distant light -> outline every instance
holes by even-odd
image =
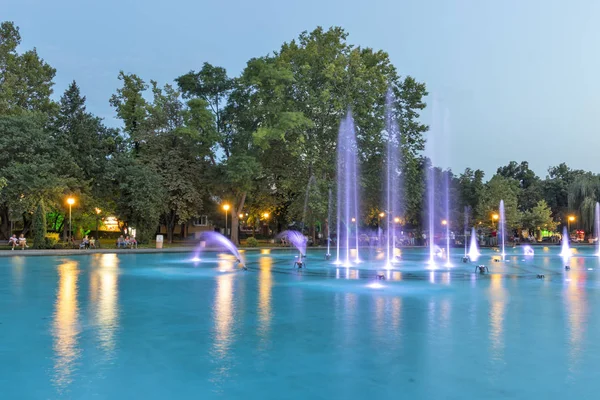
[[[69,205],[73,205],[75,203],[75,199],[71,197],[70,196],[67,200],[67,202]]]
[[[447,225],[447,219],[446,221],[445,219],[441,221],[442,225]]]
[[[224,206],[223,204],[223,208],[226,212],[227,211],[230,209],[230,205],[229,204],[225,204]]]
[[[381,212],[379,215],[379,217],[383,218],[385,215],[385,213]]]
[[[198,257],[193,257],[191,260],[191,261],[196,262],[198,262],[202,260]]]
[[[394,220],[395,223],[400,223],[400,218],[399,217],[395,217]]]

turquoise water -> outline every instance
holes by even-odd
[[[249,272],[233,271],[230,257],[207,253],[200,263],[187,262],[187,254],[109,254],[67,257],[12,257],[0,259],[0,399],[237,399],[496,399],[537,399],[596,398],[600,383],[600,331],[599,262],[592,248],[581,248],[568,262],[572,269],[566,272],[557,247],[537,248],[535,257],[524,258],[518,249],[510,249],[505,262],[491,260],[499,254],[487,250],[478,262],[490,267],[490,275],[474,274],[474,264],[461,264],[459,251],[453,255],[454,269],[425,270],[425,250],[404,250],[401,264],[382,281],[375,280],[383,254],[372,251],[360,255],[371,260],[349,270],[324,263],[322,252],[308,252],[307,269],[299,273],[292,269],[294,253],[285,249],[271,254],[245,253]]]

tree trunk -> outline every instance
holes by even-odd
[[[239,246],[239,228],[238,230],[239,222],[239,214],[241,214],[243,210],[245,203],[247,192],[243,192],[240,200],[234,209],[235,212],[232,213],[231,232],[231,241],[237,246]]]
[[[4,204],[4,205],[0,206],[0,217],[1,221],[0,230],[0,236],[4,239],[8,240],[12,233],[10,223],[8,206]]]

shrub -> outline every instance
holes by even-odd
[[[249,247],[257,247],[258,245],[259,244],[257,239],[253,237],[249,237],[246,241],[246,245]]]
[[[56,247],[55,246],[59,241],[59,233],[47,233],[45,237],[45,248],[51,249]]]

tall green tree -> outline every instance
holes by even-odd
[[[33,216],[33,248],[38,249],[42,249],[46,248],[46,235],[47,231],[46,218],[46,213],[44,205],[43,200],[40,200],[38,204],[35,212]]]
[[[485,185],[481,199],[476,209],[476,217],[478,221],[485,225],[494,225],[498,223],[492,220],[492,216],[499,213],[499,205],[501,200],[504,201],[506,228],[520,228],[521,218],[520,212],[518,208],[518,204],[519,182],[514,179],[505,177],[499,174],[495,174]]]
[[[21,43],[21,37],[18,29],[13,22],[5,21],[0,24],[0,114],[18,114],[28,111],[50,112],[55,106],[50,98],[52,92],[53,80],[56,71],[39,56],[35,48],[19,54],[18,49]]]
[[[600,201],[600,176],[588,172],[588,173],[577,177],[569,187],[569,193],[568,198],[569,208],[576,211],[579,217],[580,224],[586,232],[592,232],[594,227],[595,215],[595,203]]]

